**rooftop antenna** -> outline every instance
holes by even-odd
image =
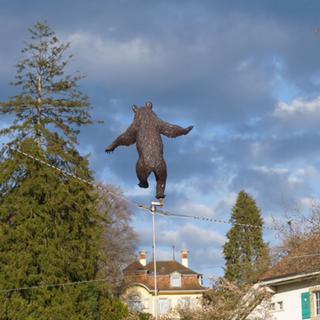
[[[175,260],[175,245],[172,245],[172,247],[173,253],[172,251],[173,257],[174,262]]]

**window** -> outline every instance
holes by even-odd
[[[275,301],[277,302],[272,302],[270,305],[270,310],[273,312],[278,311],[282,311],[283,309],[283,301]]]
[[[180,298],[178,301],[179,306],[184,308],[188,308],[190,307],[191,299],[188,297],[183,297],[185,298]]]
[[[316,312],[316,315],[320,315],[320,291],[317,291],[314,293],[315,295],[316,311],[315,309]]]
[[[179,307],[184,308],[190,308],[191,304],[191,300],[190,297],[182,297],[184,298],[180,298],[178,301],[178,303]]]
[[[135,311],[141,312],[144,309],[142,301],[140,296],[138,295],[133,295],[129,297],[128,302],[128,306],[130,310]]]
[[[181,287],[181,274],[179,273],[174,273],[172,274],[171,275],[171,286],[174,287]]]
[[[165,298],[160,298],[158,301],[159,310],[159,314],[162,315],[163,315],[167,314],[170,310],[170,300],[169,300]]]

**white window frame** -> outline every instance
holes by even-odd
[[[279,312],[284,310],[284,304],[283,300],[279,300],[277,301],[272,301],[270,304],[270,311],[273,312]]]
[[[181,287],[182,283],[181,274],[177,272],[175,272],[171,274],[170,279],[170,283],[171,287]]]
[[[128,300],[128,305],[129,309],[133,311],[137,311],[142,312],[144,309],[144,304],[143,304],[141,296],[138,294],[133,294],[135,295],[131,295]]]
[[[179,307],[185,309],[189,309],[192,305],[192,301],[191,297],[187,296],[188,297],[183,297],[179,298],[178,303]]]
[[[314,308],[315,316],[319,316],[320,314],[320,290],[315,290],[317,291],[313,291],[314,297]]]
[[[164,315],[170,312],[171,306],[171,300],[167,298],[159,298],[158,303],[158,307],[159,315]]]

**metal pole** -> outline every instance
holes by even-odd
[[[154,269],[154,310],[155,320],[158,320],[157,300],[157,275],[156,256],[156,233],[155,222],[156,208],[156,204],[152,202],[151,210],[152,212],[153,233],[153,251]]]
[[[156,254],[156,224],[155,218],[157,209],[155,208],[159,207],[163,207],[164,203],[163,199],[159,199],[159,201],[157,202],[153,202],[151,203],[151,207],[147,207],[142,205],[139,207],[146,209],[151,212],[152,216],[152,222],[153,226],[152,230],[153,234],[153,246],[152,244],[153,250],[154,271],[154,300],[153,298],[154,304],[154,312],[155,320],[158,320],[157,295],[158,296],[157,279],[157,275]]]

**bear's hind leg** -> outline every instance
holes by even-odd
[[[165,161],[163,160],[160,164],[154,171],[157,183],[156,192],[157,192],[156,197],[157,199],[161,199],[165,198],[165,194],[164,193],[166,185],[167,174],[167,170]]]
[[[141,159],[139,159],[136,166],[136,173],[139,180],[139,182],[138,186],[142,188],[148,188],[149,186],[148,182],[148,178],[150,174],[150,171],[146,168],[145,167],[142,162]]]

